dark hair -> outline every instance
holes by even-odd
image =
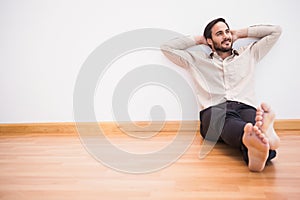
[[[219,22],[222,22],[226,24],[229,30],[229,26],[225,20],[225,19],[222,18],[218,18],[213,20],[209,23],[208,23],[204,30],[204,34],[203,35],[205,38],[206,39],[210,38],[211,40],[212,36],[212,32],[211,30],[213,26]]]

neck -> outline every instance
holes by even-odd
[[[225,52],[221,51],[216,51],[216,52],[223,60],[229,56],[232,55],[232,51],[230,50]]]

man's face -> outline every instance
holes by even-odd
[[[211,45],[213,50],[219,52],[217,51],[226,52],[231,51],[233,43],[232,42],[232,36],[230,31],[226,24],[222,22],[219,22],[213,26],[212,29],[212,38],[210,39],[208,39],[208,43]]]

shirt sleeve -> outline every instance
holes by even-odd
[[[171,61],[176,64],[182,67],[187,68],[195,59],[192,53],[189,51],[187,49],[193,46],[197,45],[195,40],[193,36],[183,36],[185,37],[176,38],[169,41],[161,45],[161,50],[166,57]]]
[[[257,26],[252,26],[248,28],[248,37],[260,38],[259,39],[259,40],[252,45],[251,48],[251,52],[255,58],[256,62],[259,62],[270,50],[280,37],[282,31],[280,26],[266,25],[255,25]]]

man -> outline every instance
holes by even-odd
[[[185,68],[191,75],[195,85],[200,106],[200,120],[201,124],[200,128],[200,132],[203,138],[216,141],[221,140],[231,146],[238,148],[242,151],[244,159],[248,165],[250,171],[254,171],[259,172],[263,170],[267,162],[275,157],[280,140],[273,128],[273,123],[275,118],[275,114],[267,104],[263,103],[257,107],[254,89],[254,67],[269,51],[276,42],[281,34],[281,28],[278,26],[264,25],[252,26],[247,28],[231,31],[226,21],[222,17],[212,21],[206,26],[203,36],[190,36],[174,39],[162,45],[161,49],[165,56],[178,65]],[[236,49],[232,49],[233,43],[238,39],[247,37],[257,38],[257,41],[247,46]],[[211,48],[212,52],[208,54],[200,50],[190,50],[189,48],[197,45],[207,45]]]

